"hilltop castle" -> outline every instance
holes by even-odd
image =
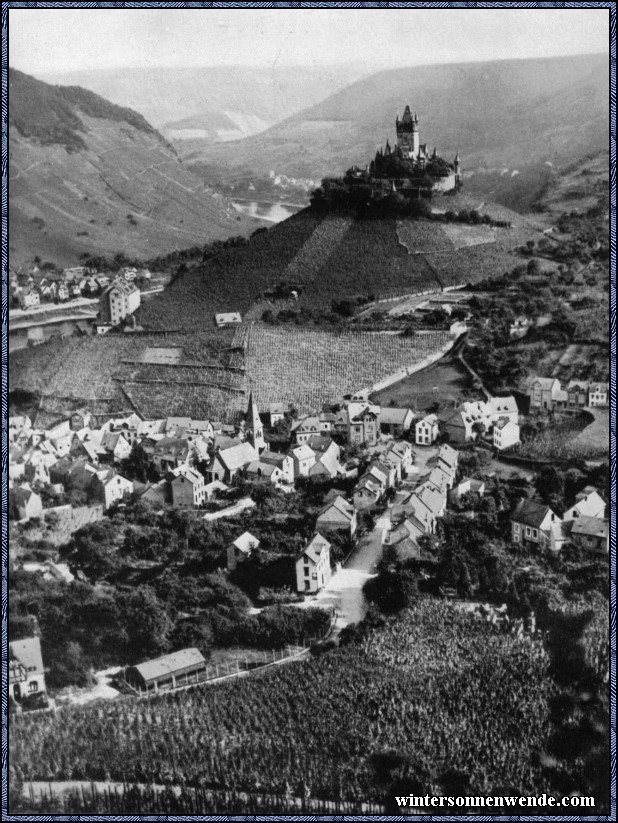
[[[426,144],[420,144],[419,122],[417,114],[411,112],[410,106],[406,106],[402,119],[396,117],[395,125],[397,143],[392,149],[388,138],[384,148],[380,148],[369,166],[362,170],[356,166],[347,171],[346,178],[350,183],[371,183],[374,194],[384,193],[388,191],[395,192],[408,196],[419,196],[430,197],[435,193],[442,193],[460,188],[462,181],[461,161],[458,152],[452,164],[438,156],[435,147],[430,156]]]

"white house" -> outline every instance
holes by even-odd
[[[288,454],[284,454],[273,452],[269,450],[265,450],[260,456],[260,461],[277,467],[281,472],[281,482],[288,484],[293,484],[294,480],[294,460],[292,456]]]
[[[292,448],[289,453],[293,460],[294,466],[294,478],[300,477],[309,476],[310,470],[316,461],[316,456],[312,449],[306,443]]]
[[[330,542],[317,533],[296,560],[296,570],[297,592],[313,594],[318,592],[327,584],[331,577],[330,554]]]
[[[493,428],[493,447],[501,451],[514,447],[520,443],[520,428],[518,424],[507,418],[497,420]]]
[[[9,691],[10,696],[19,704],[25,699],[34,695],[46,693],[45,675],[39,637],[31,637],[9,643],[8,679]]]
[[[241,535],[227,547],[227,567],[228,571],[234,571],[240,563],[243,563],[251,554],[253,550],[259,547],[260,541],[248,531]]]
[[[609,383],[590,383],[588,391],[588,405],[591,407],[606,407],[610,404],[608,402],[609,392]]]
[[[96,475],[98,486],[98,495],[102,502],[105,510],[109,508],[115,503],[123,500],[126,495],[130,495],[133,491],[133,483],[110,469],[103,478]]]
[[[604,518],[607,504],[593,486],[586,486],[583,490],[576,495],[576,502],[568,510],[564,512],[563,519],[566,522],[582,516],[589,517]]]
[[[282,470],[276,465],[272,463],[264,462],[260,459],[249,464],[246,469],[248,479],[256,481],[265,481],[277,487],[282,481]]]
[[[195,469],[186,464],[184,464],[171,471],[170,486],[173,507],[186,508],[193,508],[201,506],[205,502],[206,496],[204,478],[202,474]]]
[[[418,421],[415,426],[415,441],[417,445],[431,445],[437,439],[439,431],[438,418],[436,414],[430,414]]]

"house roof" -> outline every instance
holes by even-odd
[[[226,449],[221,449],[216,455],[226,468],[231,471],[241,468],[257,460],[258,454],[252,445],[246,441]]]
[[[422,418],[421,420],[417,421],[417,425],[424,423],[427,425],[432,426],[438,423],[438,418],[436,414],[429,414]]]
[[[589,391],[595,393],[593,392],[607,393],[609,390],[609,384],[605,382],[590,383],[589,387]]]
[[[538,384],[544,389],[549,389],[553,388],[555,384],[560,382],[556,378],[546,377],[535,377],[530,379],[530,385],[533,386]]]
[[[314,452],[323,452],[327,450],[331,445],[334,441],[329,437],[322,436],[321,434],[317,434],[309,437],[307,443]]]
[[[271,477],[276,470],[280,470],[279,466],[269,462],[265,462],[261,460],[254,461],[247,466],[247,473],[256,474],[260,473],[264,476]]]
[[[307,555],[317,564],[323,552],[329,550],[331,543],[318,533],[317,532],[310,542],[300,554],[300,557]]]
[[[188,454],[188,443],[186,439],[181,438],[163,437],[154,444],[154,451],[158,456],[171,455],[175,457]]]
[[[197,470],[186,464],[184,464],[171,471],[173,478],[172,483],[180,479],[180,478],[184,478],[193,485],[203,482],[203,477]]]
[[[430,485],[423,485],[415,490],[414,494],[431,512],[435,516],[437,516],[445,504],[445,498],[443,494]]]
[[[249,554],[252,550],[260,545],[260,541],[254,536],[250,532],[246,531],[233,542],[233,546],[245,554]]]
[[[131,668],[137,671],[145,681],[153,681],[172,674],[177,671],[192,667],[204,666],[206,662],[200,651],[196,648],[187,648],[141,664],[136,665]]]
[[[215,320],[217,324],[228,323],[232,322],[239,323],[241,322],[241,314],[237,312],[228,312],[226,313],[219,313],[215,314]]]
[[[9,657],[19,662],[26,670],[33,669],[36,673],[40,674],[44,673],[44,669],[41,650],[40,637],[32,637],[11,642],[9,645]]]
[[[591,536],[600,537],[606,539],[609,533],[609,520],[586,516],[581,516],[573,521],[571,532],[573,534],[579,534],[585,536]]]
[[[507,414],[518,413],[518,409],[516,401],[513,395],[502,397],[492,397],[488,402],[492,413],[500,415],[503,414]]]
[[[413,414],[410,408],[406,408],[390,407],[386,406],[381,408],[380,419],[381,424],[394,425],[404,425],[409,416]]]
[[[458,459],[458,452],[447,444],[445,444],[440,447],[438,454],[438,459],[441,460],[451,467],[456,467]]]
[[[314,451],[306,444],[302,444],[291,449],[291,453],[297,460],[301,460],[308,459],[315,456]]]
[[[325,513],[334,509],[345,518],[350,521],[353,519],[355,511],[354,506],[348,502],[340,495],[339,495],[325,505],[321,510],[318,516],[318,521]]]
[[[282,469],[286,460],[291,459],[289,455],[270,451],[269,449],[261,453],[259,460],[263,463],[267,463]]]
[[[473,478],[466,477],[461,480],[456,489],[457,493],[460,494],[467,493],[461,488],[464,486],[468,486],[468,491],[473,493],[477,493],[484,489],[485,485],[483,481]]]
[[[521,499],[517,505],[511,516],[511,520],[533,527],[539,528],[546,517],[548,513],[554,514],[549,506],[529,499]]]
[[[116,277],[103,294],[108,294],[113,290],[117,290],[128,296],[139,291],[139,290],[135,284],[128,281],[121,277]],[[96,279],[100,282],[107,280],[109,278],[100,277]]]

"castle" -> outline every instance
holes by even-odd
[[[458,152],[451,164],[437,155],[435,147],[430,155],[426,144],[420,144],[419,122],[417,114],[411,112],[410,106],[406,106],[402,119],[396,117],[396,146],[392,149],[388,138],[385,147],[379,150],[367,168],[363,170],[353,166],[347,173],[346,177],[350,183],[361,182],[371,183],[374,194],[390,191],[399,193],[405,196],[430,197],[434,194],[451,191],[460,187],[462,183],[462,171],[460,158]]]

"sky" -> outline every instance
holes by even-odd
[[[542,57],[608,51],[609,22],[608,9],[326,9],[192,9],[79,8],[75,9],[26,8],[9,10],[9,66],[40,76],[73,71],[138,67],[181,67],[239,65],[280,66],[349,64],[362,66],[367,72],[388,67],[510,58]]]

